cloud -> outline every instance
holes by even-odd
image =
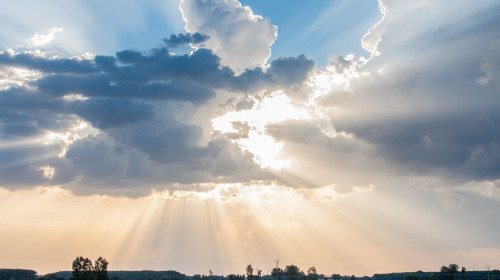
[[[500,40],[498,40],[491,45],[490,49],[485,52],[483,57],[483,61],[480,68],[484,73],[484,75],[476,79],[476,82],[482,85],[487,85],[493,83],[499,90],[500,86],[500,57],[499,53],[500,49]]]
[[[213,1],[193,0],[182,0],[180,4],[180,8],[186,23],[185,29],[191,33],[198,32],[210,36],[204,43],[205,47],[210,49],[221,59],[221,63],[230,67],[238,74],[242,73],[247,68],[251,69],[256,67],[263,66],[267,61],[271,54],[271,46],[277,38],[277,27],[271,24],[269,19],[265,19],[258,15],[254,15],[252,11],[248,6],[242,7],[240,2],[235,0],[226,1],[218,0]]]
[[[47,166],[43,166],[39,169],[42,171],[42,176],[50,180],[51,179],[53,178],[55,173],[55,169],[53,167]]]
[[[294,162],[290,167],[285,169],[282,173],[291,173],[293,179],[285,182],[289,185],[301,188],[313,188],[331,186],[339,193],[346,193],[364,188],[376,182],[380,183],[383,177],[388,174],[396,175],[398,170],[392,170],[387,161],[376,153],[376,149],[370,144],[347,135],[338,134],[334,137],[327,134],[314,122],[307,120],[295,120],[271,124],[266,127],[266,131],[277,141],[285,144],[282,152]],[[282,174],[281,178],[290,178],[286,174]]]
[[[371,44],[372,56],[367,60],[359,60],[353,56],[337,57],[323,69],[309,71],[305,82],[298,87],[283,90],[293,101],[295,108],[308,111],[308,118],[278,121],[272,119],[264,121],[267,125],[262,133],[273,137],[274,141],[282,146],[281,154],[292,163],[276,174],[282,181],[291,186],[298,187],[334,186],[337,191],[343,193],[354,191],[361,186],[370,186],[390,188],[396,185],[415,186],[425,185],[450,187],[472,181],[494,181],[500,179],[500,144],[500,135],[496,127],[500,127],[500,116],[497,109],[500,105],[495,68],[497,43],[500,34],[497,28],[499,5],[491,1],[478,6],[471,3],[455,3],[451,5],[415,1],[405,6],[392,1],[380,1],[385,16],[362,40]],[[301,69],[306,67],[297,58],[288,64],[285,60],[275,60],[266,73],[287,73],[284,78],[294,79],[287,65],[302,64]],[[249,133],[240,133],[233,124],[233,130],[226,133],[235,141],[244,141]],[[240,74],[241,79],[260,74],[258,69]],[[449,10],[456,12],[451,16],[446,15]],[[280,79],[274,79],[271,85],[279,83]],[[472,4],[472,10],[463,8]],[[416,19],[426,18],[423,23]],[[253,106],[249,112],[258,110]]]
[[[61,27],[52,27],[51,30],[46,33],[41,33],[43,34],[37,33],[35,33],[31,38],[32,43],[36,46],[39,46],[47,44],[51,42],[54,38],[56,33],[59,32],[61,32],[65,29]]]
[[[499,151],[500,135],[495,127],[500,127],[500,116],[497,109],[500,104],[494,66],[497,59],[492,50],[496,48],[500,34],[497,28],[499,5],[493,1],[487,1],[478,6],[471,2],[447,4],[418,1],[403,5],[392,1],[380,1],[385,17],[363,38],[373,56],[367,61],[353,68],[336,60],[323,75],[330,78],[328,86],[323,87],[323,91],[315,95],[314,99],[321,116],[327,116],[336,133],[351,135],[353,143],[366,143],[373,155],[359,159],[370,165],[383,161],[389,168],[380,171],[392,176],[435,176],[452,185],[473,180],[495,180],[499,178]],[[347,89],[336,82],[335,75],[342,75],[349,81]],[[291,141],[291,136],[284,135],[283,142]],[[358,161],[354,155],[348,162],[353,163]],[[356,73],[350,77],[345,68]],[[302,138],[304,145],[309,142]],[[276,132],[276,127],[269,131]],[[396,174],[389,169],[397,170]]]
[[[281,57],[272,61],[266,71],[259,67],[252,69],[248,69],[239,75],[234,81],[232,88],[252,92],[257,91],[260,89],[265,88],[269,91],[285,88],[298,85],[307,80],[310,74],[315,67],[315,62],[310,58],[304,55],[301,55],[296,57]]]
[[[198,133],[200,128],[179,124],[175,127],[156,128],[152,131],[148,129],[162,124],[158,122],[129,127],[134,130],[116,130],[109,133],[83,139],[74,143],[68,151],[65,157],[59,161],[58,165],[54,164],[55,170],[60,169],[53,181],[58,182],[64,182],[64,186],[79,194],[88,194],[97,193],[114,195],[143,196],[150,194],[152,189],[161,190],[194,190],[198,184],[219,183],[250,182],[254,180],[270,181],[276,179],[272,174],[259,168],[254,162],[251,154],[243,152],[235,145],[224,139],[214,139],[205,146],[195,145],[199,135],[192,136]]]
[[[3,156],[0,171],[0,184],[10,188],[28,187],[35,185],[60,185],[81,194],[102,193],[133,196],[146,195],[153,189],[192,188],[194,184],[212,182],[247,182],[255,180],[276,180],[275,176],[258,166],[249,152],[245,152],[223,135],[211,135],[206,126],[222,104],[227,103],[228,99],[244,97],[258,91],[292,87],[306,80],[315,63],[307,57],[283,58],[273,61],[267,69],[258,68],[247,70],[237,77],[231,68],[221,65],[220,58],[208,49],[199,48],[189,54],[175,55],[163,47],[143,52],[127,50],[117,52],[115,56],[76,57],[72,58],[50,57],[40,52],[6,50],[0,53],[0,64],[7,78],[15,68],[38,73],[34,76],[29,75],[21,82],[17,81],[2,89],[0,96],[0,137],[6,144],[0,146]],[[190,117],[197,114],[201,124]],[[192,40],[198,40],[199,35],[189,35]],[[83,122],[88,128],[76,129]],[[217,95],[222,91],[228,94]]]
[[[0,52],[0,62],[2,65],[13,66],[17,66],[34,70],[51,73],[69,73],[80,74],[96,72],[97,70],[90,61],[77,58],[46,58],[44,54],[39,52],[29,52],[17,53],[11,49],[9,50]]]
[[[146,194],[152,189],[189,188],[202,183],[238,183],[256,181],[274,181],[298,188],[332,186],[339,193],[355,192],[367,186],[376,190],[385,184],[409,184],[409,179],[434,185],[455,185],[473,181],[494,181],[500,179],[500,151],[498,81],[496,65],[499,32],[495,25],[500,7],[492,2],[482,3],[469,10],[463,10],[465,3],[455,3],[448,8],[456,12],[452,18],[443,14],[447,9],[440,3],[415,2],[403,8],[392,2],[381,1],[385,16],[363,40],[371,42],[372,56],[366,61],[351,57],[336,57],[326,68],[318,68],[313,60],[305,55],[278,58],[261,68],[274,37],[252,43],[249,47],[259,49],[259,59],[250,55],[244,64],[229,62],[247,47],[231,46],[233,37],[251,27],[254,32],[275,31],[269,21],[255,16],[249,9],[232,2],[182,1],[181,6],[190,32],[199,32],[211,37],[198,39],[196,33],[173,35],[163,41],[170,46],[198,42],[208,48],[199,47],[188,54],[176,55],[163,46],[149,51],[124,50],[112,55],[97,55],[92,58],[49,58],[45,53],[7,51],[0,52],[0,66],[6,78],[17,68],[39,73],[11,84],[0,91],[0,137],[4,141],[0,184],[15,188],[32,184],[58,184],[80,193],[96,192],[136,196]],[[292,162],[289,166],[272,172],[258,165],[259,155],[238,146],[257,132],[254,124],[243,119],[229,122],[233,131],[212,133],[211,120],[233,110],[242,112],[256,110],[256,104],[277,92],[288,95],[294,112],[307,112],[299,118],[291,116],[262,121],[258,134],[271,140],[287,156],[273,158]],[[91,127],[84,133],[71,130],[81,122]],[[232,33],[224,35],[222,25],[233,24]],[[215,47],[215,43],[230,47],[224,55]],[[59,141],[47,141],[49,135],[59,135]],[[216,16],[207,17],[211,7]],[[468,52],[464,56],[458,49]]]
[[[199,44],[205,42],[209,37],[200,33],[197,32],[191,35],[190,33],[184,34],[181,33],[177,35],[173,34],[167,39],[168,38],[166,38],[162,40],[166,43],[167,47],[174,48],[185,45],[190,44]]]

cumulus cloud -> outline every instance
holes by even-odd
[[[197,32],[208,35],[210,38],[205,41],[204,46],[210,49],[221,59],[221,63],[230,67],[237,73],[242,73],[245,69],[263,66],[267,61],[271,54],[271,46],[277,38],[277,27],[271,24],[269,19],[265,19],[260,16],[253,14],[252,10],[247,6],[242,7],[240,2],[236,0],[231,0],[227,1],[221,0],[208,1],[202,0],[182,0],[180,6],[186,25],[185,27],[187,31],[192,33]]]
[[[201,108],[227,103],[226,98],[242,97],[264,89],[291,87],[306,80],[315,63],[307,57],[281,58],[271,63],[267,71],[260,68],[245,71],[238,77],[230,67],[221,65],[220,58],[208,49],[199,48],[186,55],[176,55],[163,48],[142,52],[129,50],[117,52],[115,56],[76,57],[72,58],[48,57],[45,53],[8,50],[0,53],[0,64],[5,74],[19,68],[38,73],[34,78],[30,76],[21,82],[11,83],[0,91],[0,129],[2,164],[0,169],[1,185],[11,188],[47,184],[67,187],[78,193],[87,194],[95,192],[122,195],[147,195],[151,189],[180,188],[208,182],[234,182],[258,180],[274,180],[275,176],[258,166],[250,153],[243,151],[226,137],[215,135],[207,140],[202,138],[211,133],[204,130],[205,124],[196,122],[189,118]],[[166,44],[176,44],[187,38],[193,43],[206,40],[202,35],[171,36]],[[74,129],[80,123],[88,124],[85,134]],[[211,109],[206,116],[199,118],[208,123],[216,111]],[[219,90],[226,93],[218,97]]]

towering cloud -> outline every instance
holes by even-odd
[[[271,46],[276,39],[277,33],[277,27],[271,24],[269,19],[265,19],[258,15],[254,15],[251,9],[248,6],[242,7],[240,2],[236,0],[228,0],[230,1],[218,0],[211,1],[203,0],[182,0],[180,6],[186,25],[186,30],[192,33],[197,32],[208,35],[210,38],[204,43],[205,47],[211,49],[217,56],[221,58],[221,63],[234,69],[237,74],[241,73],[247,68],[252,68],[262,66],[266,63],[271,54]]]

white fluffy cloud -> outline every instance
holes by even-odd
[[[56,33],[61,32],[65,29],[61,27],[54,27],[50,29],[50,31],[43,33],[35,33],[31,38],[32,43],[36,46],[39,46],[47,44],[51,42],[54,38]]]
[[[186,30],[192,33],[199,32],[210,37],[203,45],[212,50],[215,54],[221,58],[222,64],[231,67],[237,73],[241,73],[247,68],[252,68],[264,65],[271,54],[271,46],[277,38],[277,27],[271,24],[269,19],[254,14],[248,6],[242,7],[240,2],[236,0],[222,1],[224,0],[182,0],[180,6],[186,25]]]

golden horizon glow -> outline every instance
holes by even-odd
[[[242,273],[247,263],[267,273],[274,266],[273,259],[280,258],[283,264],[295,264],[304,270],[315,265],[319,273],[334,273],[351,274],[383,272],[415,268],[409,264],[421,255],[429,258],[428,265],[420,268],[426,270],[436,269],[434,265],[451,251],[443,251],[433,256],[430,251],[399,247],[400,230],[404,232],[412,228],[411,224],[397,226],[386,216],[391,206],[380,206],[381,196],[365,189],[346,195],[337,194],[331,186],[318,189],[293,189],[278,185],[264,185],[257,183],[251,185],[233,184],[214,184],[207,192],[184,191],[156,191],[145,197],[137,198],[120,198],[102,195],[76,196],[69,191],[56,187],[39,187],[34,189],[13,191],[0,188],[0,214],[9,211],[9,215],[1,215],[0,224],[4,230],[0,234],[1,248],[0,263],[5,267],[22,264],[24,268],[31,268],[42,274],[62,270],[70,270],[70,262],[77,256],[82,255],[94,258],[104,255],[110,262],[110,270],[144,269],[167,270],[171,269],[188,274],[207,274],[210,268],[217,274]],[[457,251],[452,254],[466,253],[477,258],[476,263],[499,256],[499,249],[485,249],[469,251]],[[26,243],[21,246],[6,241],[22,238]],[[464,256],[455,260],[471,263],[471,259]],[[383,204],[392,204],[393,200],[385,198]],[[366,215],[368,208],[372,214]],[[49,251],[52,257],[45,256]],[[378,229],[373,231],[375,224]]]

